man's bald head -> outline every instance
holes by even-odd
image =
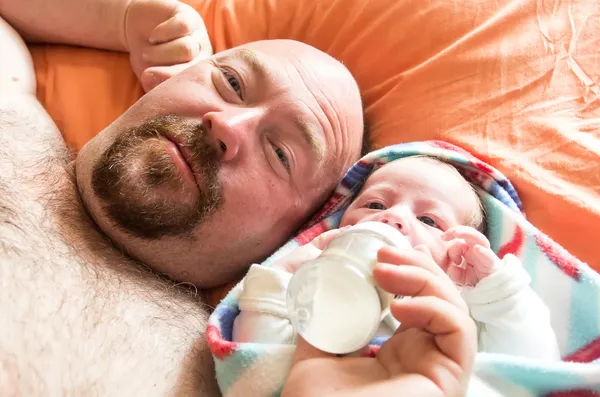
[[[346,170],[360,155],[363,126],[361,98],[356,82],[340,62],[308,45],[288,40],[275,40],[250,43],[218,54],[189,68],[153,89],[121,117],[84,147],[77,160],[78,185],[90,213],[108,236],[138,259],[176,279],[207,286],[226,281],[251,263],[267,256],[281,244],[324,202]]]

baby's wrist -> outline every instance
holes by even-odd
[[[478,274],[478,282],[498,272],[502,269],[503,265],[503,261],[498,258],[496,258],[496,260],[487,268],[483,271]]]

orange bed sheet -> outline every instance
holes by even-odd
[[[446,0],[310,0],[205,0],[189,2],[203,14],[216,52],[258,39],[289,38],[304,41],[331,54],[344,62],[354,74],[362,90],[375,145],[380,146],[400,142],[434,139],[446,140],[467,149],[499,169],[512,180],[522,198],[529,221],[595,269],[600,270],[600,108],[600,2],[582,0],[575,2],[543,0],[468,0],[460,3]],[[116,118],[143,94],[130,70],[127,55],[96,50],[43,45],[31,47],[38,77],[38,97],[55,121],[69,144],[78,148]]]

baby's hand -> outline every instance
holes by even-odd
[[[449,242],[447,253],[450,265],[447,271],[450,278],[458,285],[465,286],[470,285],[475,286],[482,279],[497,271],[502,266],[502,262],[498,257],[490,248],[490,243],[486,237],[475,229],[467,226],[458,226],[448,230],[443,234],[442,239]]]
[[[294,250],[288,254],[274,262],[271,268],[283,270],[290,273],[294,273],[306,262],[310,260],[316,259],[332,240],[340,234],[345,228],[340,228],[327,231],[316,237],[310,242]]]
[[[194,63],[212,55],[212,48],[204,22],[200,15],[190,6],[175,0],[132,0],[128,7],[125,18],[125,45],[129,52],[132,68],[146,92],[152,89],[161,82],[185,69]]]

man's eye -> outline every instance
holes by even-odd
[[[228,70],[224,68],[220,68],[221,71],[226,79],[228,83],[231,87],[236,93],[240,99],[243,99],[242,96],[241,84],[237,78],[233,73]]]
[[[274,151],[278,159],[286,169],[289,173],[290,169],[290,166],[289,161],[283,149],[280,148],[276,146],[274,146],[273,145]]]
[[[439,227],[435,221],[431,217],[427,216],[419,216],[417,219],[423,223],[431,227],[438,228],[440,228]]]
[[[370,202],[366,205],[369,209],[378,210],[384,210],[386,209],[384,205],[378,202]]]

